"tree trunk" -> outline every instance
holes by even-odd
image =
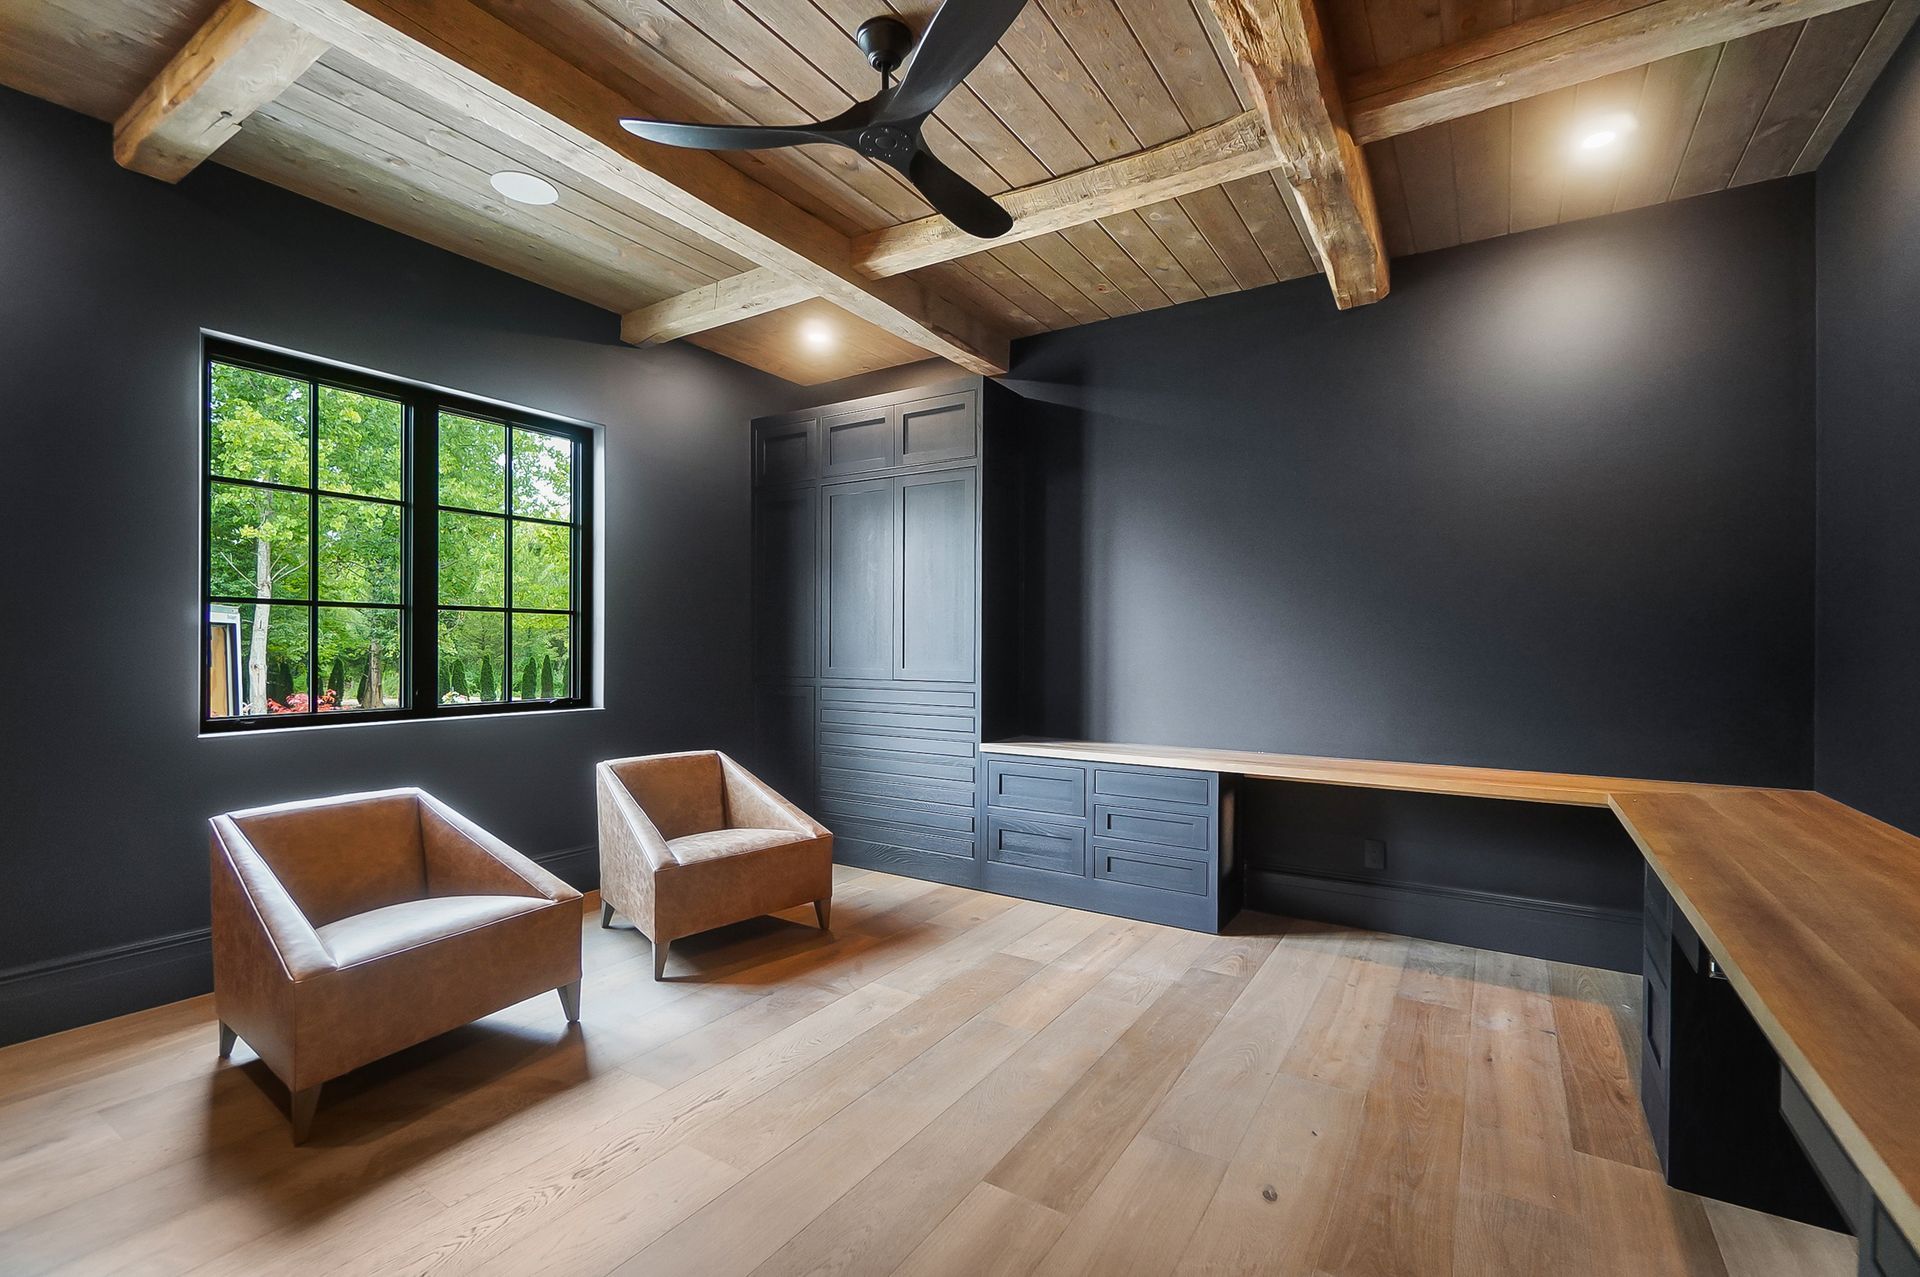
[[[270,602],[256,603],[248,659],[248,695],[247,712],[256,715],[266,713],[267,644],[271,611]],[[256,595],[264,599],[270,597],[272,584],[270,547],[266,537],[256,540]]]
[[[368,670],[366,683],[368,704],[363,704],[362,708],[384,708],[380,644],[377,636],[371,636],[369,640]]]

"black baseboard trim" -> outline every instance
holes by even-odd
[[[0,1047],[211,992],[212,977],[210,929],[204,927],[0,970]],[[580,891],[596,890],[599,876],[596,844],[539,854],[529,858]]]
[[[1637,912],[1435,885],[1300,873],[1249,866],[1246,906],[1260,911],[1619,971],[1638,973],[1642,916]]]

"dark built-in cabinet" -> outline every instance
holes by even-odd
[[[982,379],[969,380],[754,421],[752,428],[755,762],[771,783],[803,803],[834,831],[840,861],[977,886],[979,743],[988,725],[984,689],[989,678],[1006,678],[1007,643],[988,650],[988,627],[1012,624],[983,593],[991,490],[1005,489],[1004,507],[1013,511],[1018,446],[1000,416],[1004,391]]]
[[[972,379],[758,420],[752,424],[754,764],[768,781],[810,809],[835,835],[838,861],[1211,932],[1239,906],[1234,883],[1220,777],[1159,769],[1047,765],[981,755],[981,741],[1017,734],[1015,654],[1019,625],[1023,496],[1022,444],[1011,393],[987,380]]]

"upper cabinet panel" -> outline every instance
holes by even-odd
[[[754,486],[776,486],[810,481],[818,476],[817,419],[797,421],[762,421],[754,423],[752,437],[752,466]]]
[[[822,487],[821,676],[832,678],[889,679],[893,667],[896,564],[896,506],[897,480],[884,478]]]
[[[818,593],[818,542],[817,489],[810,487],[794,487],[757,494],[753,514],[753,643],[756,674],[763,677],[806,678],[815,675],[816,604]]]
[[[824,418],[822,431],[824,458],[823,474],[828,477],[841,477],[889,469],[898,464],[896,437],[897,416],[892,408],[882,407],[859,412],[831,415]]]
[[[897,478],[900,566],[897,658],[892,673],[897,679],[971,683],[975,677],[978,561],[977,510],[977,476],[971,467]]]
[[[969,459],[976,456],[978,428],[977,393],[968,391],[901,405],[898,410],[899,461],[901,465],[914,466]]]

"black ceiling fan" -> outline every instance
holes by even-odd
[[[928,24],[916,51],[912,30],[895,16],[869,18],[856,31],[856,42],[883,80],[879,93],[829,120],[791,126],[705,125],[627,118],[620,121],[629,132],[654,142],[683,147],[714,150],[765,149],[812,143],[836,143],[898,170],[937,211],[967,233],[983,238],[996,238],[1011,229],[1012,219],[995,201],[928,151],[921,132],[925,119],[993,47],[1022,10],[1025,0],[945,0]],[[893,76],[911,50],[915,52],[903,78],[895,84]]]

